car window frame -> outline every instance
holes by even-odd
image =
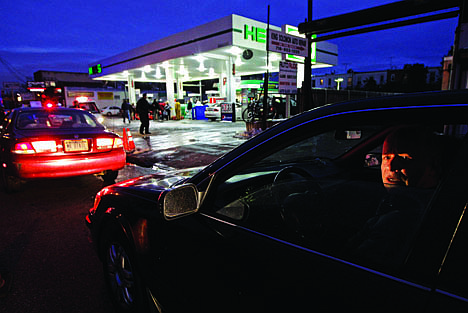
[[[265,156],[262,154],[257,154],[254,158],[249,160],[249,151],[243,153],[221,169],[210,174],[210,186],[206,197],[207,201],[203,201],[201,211],[215,217],[230,223],[241,225],[243,224],[228,218],[216,215],[212,209],[205,207],[213,204],[211,200],[215,198],[210,192],[221,183],[226,180],[226,177],[232,177],[234,172],[238,172],[250,166],[257,161]],[[308,130],[316,134],[321,132],[313,129],[332,129],[334,124],[341,119],[340,116],[334,116],[326,121],[326,119],[317,119],[314,123],[307,121],[298,126],[293,129],[287,129],[273,136],[273,139],[268,138],[266,142],[256,142],[257,145],[265,148],[274,147],[274,152],[281,149],[285,146],[278,144],[279,140],[285,142],[284,138],[288,138],[293,139],[297,142],[303,139],[305,135],[301,137],[299,133],[305,134],[304,130]],[[384,128],[390,127],[395,125],[410,124],[411,117],[407,117],[400,120],[387,121],[387,123],[382,123]],[[364,125],[377,123],[380,121],[369,121],[369,119],[358,119],[357,123],[364,121]],[[456,117],[452,120],[448,120],[447,123],[459,123],[459,117]],[[437,114],[435,114],[431,120],[437,122]],[[345,157],[353,160],[354,155],[350,154]],[[420,114],[420,110],[413,110],[415,114]],[[394,115],[398,115],[398,110],[393,110]],[[219,173],[225,171],[227,173]],[[437,193],[433,196],[437,197]]]

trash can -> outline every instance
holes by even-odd
[[[195,119],[198,120],[207,120],[209,119],[205,117],[205,112],[207,105],[202,105],[204,106],[196,106],[194,107],[195,113]]]

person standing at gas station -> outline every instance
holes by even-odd
[[[122,115],[123,119],[123,123],[125,124],[125,119],[129,119],[128,120],[129,125],[131,121],[130,112],[130,105],[126,99],[124,99],[121,106]]]
[[[139,132],[143,135],[147,134],[151,134],[149,131],[149,113],[150,105],[148,101],[147,100],[147,95],[148,94],[144,93],[142,98],[141,98],[137,101],[136,110],[139,116],[140,121],[141,123]]]

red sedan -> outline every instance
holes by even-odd
[[[119,170],[125,166],[126,158],[122,139],[116,134],[108,130],[91,114],[83,110],[67,108],[19,108],[12,111],[0,124],[0,160],[3,183],[7,191],[18,191],[23,181],[33,179],[67,177],[92,174],[100,174],[105,181],[116,180]]]

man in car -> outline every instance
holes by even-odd
[[[382,200],[376,212],[375,216],[369,219],[362,230],[350,241],[355,256],[372,264],[388,266],[395,266],[402,263],[407,254],[411,240],[415,234],[424,212],[433,193],[441,178],[441,147],[438,136],[427,130],[414,127],[407,127],[398,129],[387,136],[383,144],[381,170],[382,181],[387,190],[387,194]]]
[[[403,128],[392,133],[386,138],[383,146],[381,170],[382,180],[385,187],[390,188],[397,186],[403,186],[425,188],[432,188],[436,186],[440,177],[440,167],[438,154],[440,149],[437,149],[436,138],[434,134],[415,128]]]

